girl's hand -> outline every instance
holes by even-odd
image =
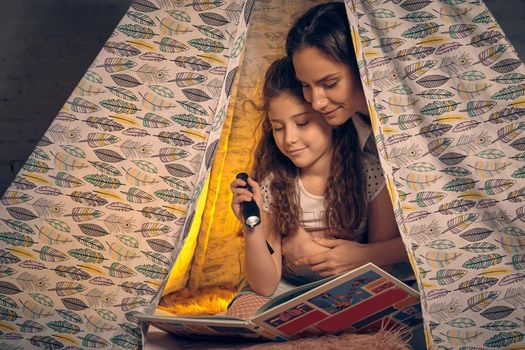
[[[315,237],[314,241],[320,245],[330,249],[321,253],[303,257],[294,262],[295,266],[304,265],[308,265],[312,271],[317,271],[321,277],[326,277],[335,275],[358,267],[370,261],[366,245],[347,240]]]
[[[253,193],[242,187],[246,186],[246,182],[240,179],[236,179],[230,183],[230,188],[233,194],[231,207],[234,213],[239,221],[244,224],[244,220],[242,214],[241,203],[250,201],[254,198],[261,211],[262,209],[262,201],[261,192],[259,184],[250,177],[248,179],[248,184],[252,187]]]

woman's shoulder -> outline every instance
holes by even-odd
[[[383,188],[385,184],[385,180],[382,168],[379,159],[373,155],[365,153],[363,153],[363,160],[364,174],[367,185],[368,200],[371,201],[376,197]]]
[[[379,160],[375,155],[365,152],[362,153],[363,164],[365,168],[368,168],[377,167],[381,168],[381,165]]]
[[[379,175],[383,178],[383,172],[380,161],[379,160],[376,156],[367,153],[363,153],[363,165],[364,171],[370,175]]]

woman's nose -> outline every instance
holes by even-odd
[[[312,89],[312,93],[311,100],[312,108],[318,111],[322,111],[328,104],[328,100],[325,93],[324,93],[323,89],[319,88],[314,88]]]

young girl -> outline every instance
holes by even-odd
[[[373,155],[363,155],[360,149],[354,124],[349,121],[334,129],[324,120],[323,116],[302,99],[290,60],[283,58],[274,62],[267,71],[263,89],[263,134],[256,151],[254,168],[248,182],[254,193],[242,188],[246,183],[238,178],[230,184],[233,195],[232,208],[238,219],[242,222],[241,203],[254,199],[262,210],[262,223],[254,228],[243,227],[245,246],[245,276],[250,288],[244,288],[231,306],[229,314],[245,318],[267,299],[254,298],[253,294],[266,297],[273,296],[282,279],[295,284],[302,284],[351,269],[370,261],[380,266],[396,263],[407,258],[404,250],[390,251],[391,241],[401,241],[378,161]],[[322,261],[314,265],[296,264],[297,260],[304,256],[321,255],[333,249],[317,244],[316,240],[343,240],[352,246],[351,256],[342,265],[330,262],[328,266]],[[235,306],[252,302],[251,308]],[[238,308],[248,312],[236,314]],[[267,242],[272,249],[267,249]]]

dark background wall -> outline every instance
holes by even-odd
[[[16,0],[14,1],[2,1],[2,17],[0,21],[0,194],[4,192],[78,82],[130,5],[131,0]],[[484,0],[513,44],[521,58],[525,60],[525,0]]]
[[[2,2],[0,25],[0,194],[4,192],[41,137],[52,121],[131,4],[131,0],[16,0]]]

